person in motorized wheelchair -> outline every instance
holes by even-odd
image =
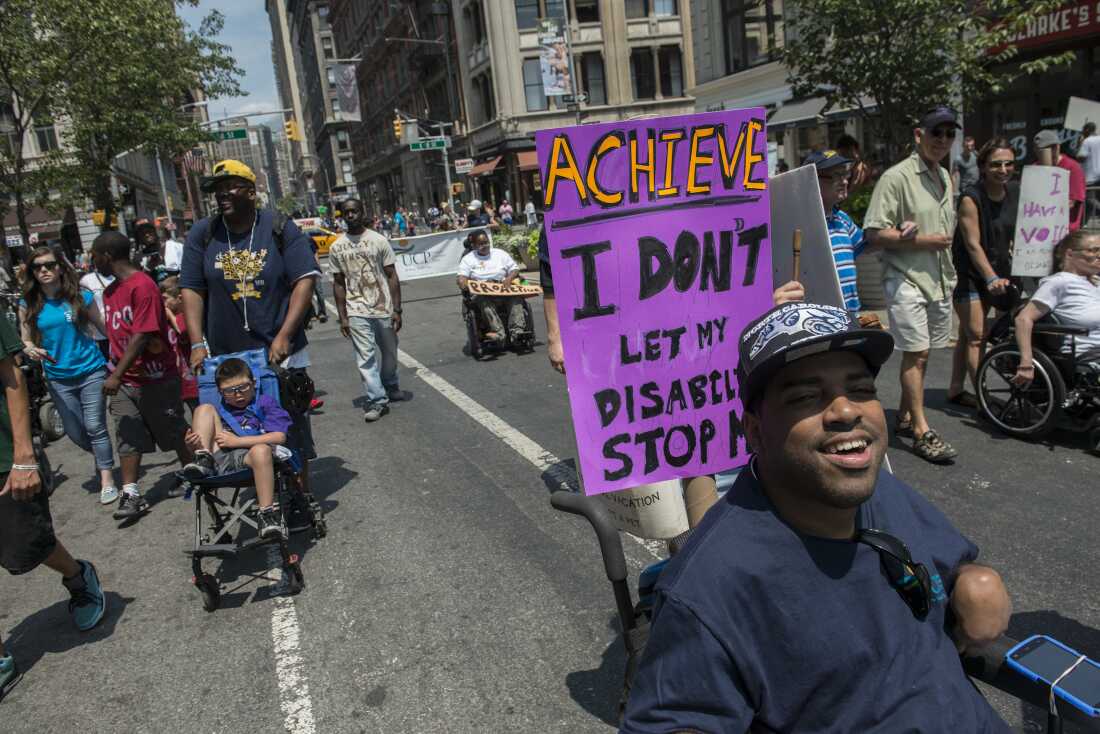
[[[1012,605],[996,571],[974,563],[979,550],[920,494],[881,468],[889,435],[874,377],[894,349],[889,332],[864,328],[843,308],[803,303],[779,305],[748,326],[740,336],[738,380],[746,433],[754,458],[722,501],[715,505],[661,574],[649,638],[626,707],[622,733],[788,731],[877,732],[1005,732],[1010,731],[964,673],[958,652],[996,640],[1007,627]]]
[[[530,311],[524,298],[513,296],[488,296],[471,294],[468,285],[469,281],[495,282],[502,283],[505,288],[511,286],[519,274],[519,267],[511,256],[504,250],[492,247],[486,230],[472,232],[468,239],[468,250],[459,263],[457,282],[463,294],[466,311],[475,318],[479,341],[499,346],[528,347],[533,343],[533,331]]]
[[[987,351],[978,368],[979,402],[983,415],[1001,430],[1012,435],[1037,438],[1059,427],[1089,435],[1093,450],[1100,450],[1100,284],[1100,231],[1079,230],[1066,236],[1054,250],[1054,273],[1042,279],[1027,304],[997,320],[990,328]]]

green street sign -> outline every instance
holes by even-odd
[[[214,136],[220,140],[224,140],[247,139],[247,129],[243,128],[235,129],[214,131]]]
[[[448,147],[448,142],[446,138],[426,138],[409,144],[410,151],[419,151],[443,149]]]

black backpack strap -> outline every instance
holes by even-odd
[[[289,218],[281,212],[275,211],[273,215],[272,228],[272,235],[279,253],[283,254],[285,247],[284,230]]]
[[[204,251],[213,238],[216,226],[221,220],[220,215],[213,215],[205,219],[206,228],[203,234],[201,246]]]

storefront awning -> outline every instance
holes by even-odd
[[[468,175],[473,176],[481,176],[488,175],[496,169],[501,160],[501,156],[497,156],[486,161],[476,164],[470,171]]]
[[[827,102],[824,98],[815,97],[785,104],[773,113],[768,122],[768,127],[773,127],[792,124],[814,120],[820,115]]]
[[[539,168],[536,151],[522,151],[517,154],[518,169],[521,171],[536,170]]]

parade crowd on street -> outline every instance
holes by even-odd
[[[796,725],[867,732],[888,718],[890,730],[1002,731],[1003,724],[957,665],[958,652],[993,641],[1006,630],[1012,603],[997,571],[976,562],[979,550],[922,496],[898,479],[879,479],[889,435],[906,438],[915,456],[937,465],[965,459],[926,410],[929,360],[952,359],[947,401],[961,409],[978,409],[976,374],[994,318],[1025,303],[1013,320],[1021,356],[1012,382],[1024,387],[1036,379],[1032,331],[1051,312],[1065,325],[1085,330],[1075,341],[1080,368],[1100,385],[1100,230],[1100,136],[1090,123],[1069,155],[1055,132],[1043,129],[1032,140],[1035,162],[1065,169],[1069,182],[1068,234],[1055,247],[1050,276],[1032,280],[1011,274],[1021,162],[1008,140],[965,137],[955,110],[940,106],[914,114],[912,151],[883,171],[873,171],[851,139],[811,153],[802,163],[815,169],[844,308],[808,303],[798,277],[773,291],[774,307],[745,328],[736,378],[753,459],[723,501],[691,518],[696,531],[658,583],[651,638],[623,713],[625,732],[793,730]],[[410,396],[400,385],[398,343],[404,328],[401,282],[390,240],[431,232],[473,228],[456,276],[487,342],[516,340],[533,327],[518,297],[501,309],[470,291],[472,280],[513,285],[521,267],[491,240],[504,227],[539,227],[537,211],[473,199],[462,216],[449,204],[372,216],[355,197],[339,202],[339,234],[323,263],[312,240],[291,219],[256,204],[256,173],[239,161],[223,159],[201,185],[217,204],[215,215],[194,223],[181,242],[143,223],[133,237],[107,230],[76,258],[48,245],[28,247],[8,276],[21,289],[17,312],[0,321],[0,472],[0,566],[15,576],[43,566],[60,574],[75,627],[90,631],[109,612],[95,564],[57,538],[36,456],[24,366],[42,370],[67,438],[89,455],[102,503],[124,527],[152,510],[141,486],[143,456],[171,451],[182,482],[246,469],[254,474],[259,537],[286,540],[289,528],[277,505],[274,465],[292,453],[300,462],[300,485],[308,491],[315,448],[308,324],[325,313],[313,303],[324,270],[330,274],[340,334],[351,343],[362,389],[362,421],[375,425]],[[291,402],[261,395],[253,370],[243,358],[210,362],[216,399],[201,403],[200,376],[208,360],[260,350],[285,383],[310,393]],[[549,357],[553,369],[566,372],[545,232],[539,241]],[[862,255],[881,251],[886,326],[862,304],[857,279]],[[904,568],[924,571],[923,596],[902,598],[880,578],[879,560],[899,550]],[[902,396],[891,427],[875,391],[875,377],[896,350]],[[775,324],[802,323],[802,311],[825,319],[827,332],[796,334]],[[0,639],[0,697],[19,672]],[[858,221],[844,207],[855,190],[870,190],[870,204]],[[895,686],[878,698],[856,692],[891,676]],[[753,352],[745,345],[758,332],[782,335]]]

